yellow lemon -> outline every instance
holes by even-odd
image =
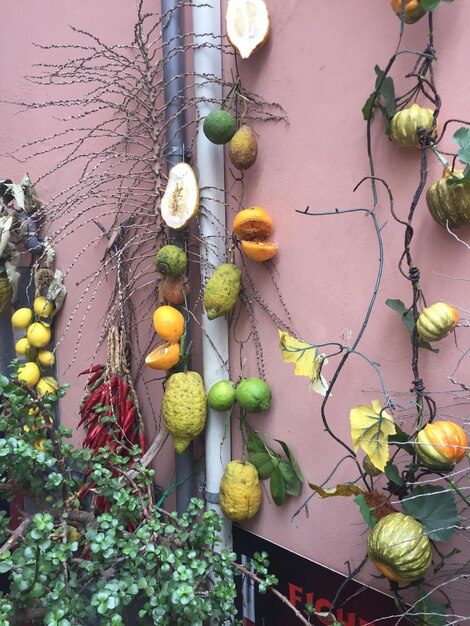
[[[162,414],[166,428],[172,437],[176,452],[183,453],[191,441],[201,433],[205,425],[207,410],[206,394],[201,376],[195,371],[173,373],[167,380],[162,403]]]
[[[54,378],[50,377],[45,377],[40,379],[36,385],[36,389],[39,395],[43,395],[47,393],[55,393],[59,386],[57,382]]]
[[[41,322],[35,322],[28,327],[27,334],[27,338],[32,346],[37,348],[41,348],[45,346],[50,342],[51,338],[51,332],[50,328]]]
[[[37,355],[37,359],[40,365],[44,367],[50,367],[54,365],[55,361],[55,357],[53,353],[48,350],[39,350],[38,354]]]
[[[262,494],[257,470],[255,466],[248,461],[232,460],[226,467],[220,483],[219,494],[219,500],[221,509],[224,515],[233,521],[240,522],[253,518],[257,513],[261,505],[262,499]]]
[[[25,355],[27,351],[29,351],[32,347],[27,338],[28,337],[23,337],[16,342],[15,349],[16,353],[20,355]]]
[[[39,296],[34,299],[33,307],[36,314],[40,317],[47,318],[51,315],[54,310],[54,304],[44,296]]]
[[[40,378],[40,372],[39,368],[37,364],[33,362],[27,362],[18,368],[18,380],[25,383],[26,385],[31,386],[36,385]]]
[[[36,440],[35,440],[33,444],[34,448],[39,451],[43,451],[46,449],[44,444],[48,440],[45,438],[40,438]]]
[[[28,308],[20,308],[12,315],[11,322],[13,327],[23,329],[27,328],[31,324],[33,317],[33,311]]]

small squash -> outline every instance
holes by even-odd
[[[423,108],[419,105],[415,103],[408,108],[403,109],[395,114],[390,123],[390,138],[396,143],[404,147],[417,148],[421,148],[420,138],[418,133],[418,129],[424,129],[427,131],[431,131],[434,121],[432,109]],[[437,135],[437,126],[433,131],[431,137],[434,139]]]
[[[443,177],[428,188],[426,196],[427,204],[429,210],[433,218],[440,224],[445,227],[460,227],[470,223],[470,182],[459,183],[452,186],[448,184],[451,176],[455,179],[462,178],[463,174],[463,170],[455,170],[452,172],[446,168]]]
[[[417,434],[416,441],[416,452],[422,464],[431,469],[442,470],[449,470],[466,456],[468,449],[468,439],[464,430],[456,423],[449,421],[436,421],[436,422],[428,424]]]
[[[439,341],[450,333],[459,320],[459,315],[458,310],[446,303],[442,302],[438,302],[422,310],[417,320],[416,325],[417,331],[421,339],[430,342]]]
[[[392,581],[400,582],[406,584],[420,579],[431,565],[432,559],[432,554],[430,542],[421,523],[412,517],[397,511],[384,517],[373,527],[368,538],[368,553],[369,557],[380,572]]]
[[[404,19],[405,23],[409,24],[413,24],[420,20],[427,12],[421,5],[420,0],[405,0],[405,8]],[[390,4],[393,10],[398,17],[401,18],[402,10],[402,0],[390,0]]]

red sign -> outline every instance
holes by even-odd
[[[270,563],[269,572],[276,575],[279,580],[277,589],[287,597],[292,605],[302,612],[306,604],[312,604],[316,612],[329,612],[338,589],[345,580],[343,575],[305,558],[244,530],[233,526],[234,550],[245,563],[251,559],[254,553],[264,551],[268,553]],[[334,613],[337,621],[345,626],[366,626],[379,619],[380,626],[397,626],[397,609],[392,597],[352,579],[342,591]],[[239,617],[243,619],[243,626],[299,626],[299,621],[290,608],[271,593],[260,594],[251,580],[243,580],[240,589]],[[322,626],[328,622],[316,616],[311,616],[311,624]],[[403,620],[399,623],[406,626],[407,622]]]

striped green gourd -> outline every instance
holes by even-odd
[[[368,539],[368,553],[369,557],[382,574],[391,580],[404,583],[416,581],[423,576],[431,564],[432,560],[431,544],[421,523],[412,517],[399,512],[390,514],[378,521],[370,533]]]

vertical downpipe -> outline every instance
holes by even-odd
[[[224,148],[209,142],[202,132],[202,124],[199,124],[197,142],[198,181],[203,193],[200,221],[201,249],[201,280],[203,285],[214,268],[225,261],[226,252],[225,239],[225,205]],[[221,13],[220,0],[195,0],[192,12],[195,49],[194,54],[195,86],[198,114],[200,121],[222,101],[222,89],[220,79],[222,75],[221,28]],[[206,507],[221,514],[218,498],[219,485],[225,466],[231,458],[230,426],[227,413],[216,412],[209,408],[205,434],[206,472]],[[206,391],[216,382],[229,378],[229,349],[228,326],[226,318],[222,317],[210,321],[203,313],[203,372]],[[232,524],[222,516],[223,524],[220,548],[232,549]]]
[[[165,98],[165,117],[169,124],[166,134],[167,142],[165,157],[169,168],[179,162],[186,160],[184,129],[185,117],[183,108],[185,83],[184,76],[184,62],[182,44],[182,9],[177,0],[161,0],[162,21],[164,94]],[[193,447],[192,442],[183,454],[175,454],[176,502],[177,513],[182,514],[187,510],[190,500],[194,495],[194,475]],[[170,237],[176,244],[186,247],[186,236],[178,231],[170,230]]]

